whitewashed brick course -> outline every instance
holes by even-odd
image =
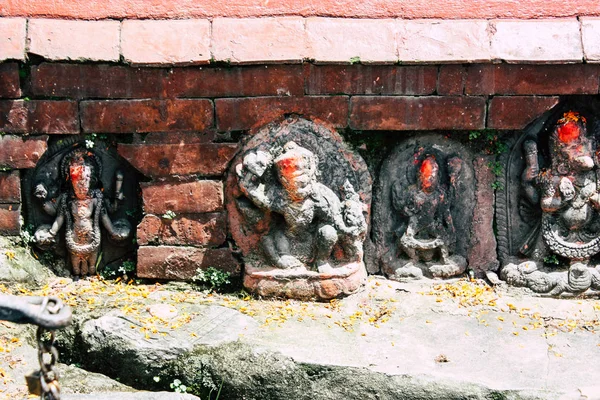
[[[580,19],[582,27],[582,38],[584,55],[586,60],[590,62],[600,62],[600,18],[585,17]]]
[[[8,59],[24,60],[25,52],[26,24],[26,19],[22,18],[0,18],[0,61]]]
[[[210,22],[206,20],[129,20],[123,22],[121,30],[121,50],[124,58],[128,63],[149,65],[156,64],[187,64],[206,63],[211,59],[210,48]]]
[[[489,61],[491,57],[488,24],[487,20],[424,20],[406,21],[398,20],[398,34],[397,38],[399,59],[402,62],[480,62]]]
[[[212,50],[214,58],[218,61],[229,61],[233,63],[246,63],[300,61],[305,57],[304,19],[300,17],[278,17],[276,18],[248,18],[244,19],[226,18],[217,18],[213,20],[212,37]]]
[[[118,61],[120,54],[119,47],[120,21],[82,21],[47,19],[30,19],[28,33],[29,46],[28,51],[50,60],[63,60]]]
[[[396,21],[389,19],[347,19],[325,18],[308,18],[306,22],[307,44],[307,57],[318,62],[338,62],[347,63],[360,60],[362,62],[394,63],[398,60],[395,41],[396,31]]]
[[[492,29],[492,58],[515,62],[581,62],[583,58],[583,50],[582,46],[579,21],[571,19],[533,20],[497,20],[491,21]]]

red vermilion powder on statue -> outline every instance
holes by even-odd
[[[581,130],[580,126],[574,122],[568,122],[563,125],[558,127],[557,128],[558,136],[560,141],[564,143],[569,143],[579,138]]]

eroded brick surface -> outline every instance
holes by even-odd
[[[19,73],[19,68],[17,63],[0,63],[0,98],[17,98],[21,96],[20,82]]]
[[[0,203],[8,203],[13,204],[21,202],[21,198],[20,177],[18,171],[13,171],[11,172],[0,172]]]
[[[25,139],[14,135],[0,135],[0,166],[15,169],[33,168],[39,159],[47,149],[47,144],[48,136],[29,137]]]
[[[11,204],[0,204],[0,235],[20,235],[20,225],[19,221],[20,217],[20,206]]]
[[[351,129],[370,130],[417,130],[450,129],[464,130],[469,129],[484,129],[486,103],[484,98],[478,97],[435,96],[429,97],[356,96],[351,99],[350,125]]]
[[[439,74],[437,84],[437,95],[462,95],[464,90],[466,75],[466,68],[462,65],[442,65],[439,70]]]
[[[205,213],[223,210],[223,185],[221,181],[201,180],[203,181],[147,183],[142,184],[142,194],[144,207],[144,211],[149,214],[156,214],[161,215],[169,210],[178,213]]]
[[[79,133],[79,123],[77,102],[73,101],[69,101],[33,100],[29,101],[21,100],[0,100],[0,131],[11,133],[33,133],[64,134]]]
[[[557,97],[516,96],[495,96],[490,102],[489,106],[487,127],[491,129],[523,129],[531,122],[548,110],[558,104],[560,99]]]
[[[199,99],[181,99],[177,100],[125,100],[103,101],[81,101],[81,119],[84,132],[119,133],[150,132],[164,132],[175,131],[180,132],[201,131],[213,125],[213,106],[211,100]]]
[[[211,249],[177,246],[141,246],[138,251],[137,275],[142,278],[157,279],[188,280],[194,277],[197,269],[205,269],[211,267],[232,273],[234,275],[239,275],[240,266],[228,248]]]
[[[174,219],[165,219],[155,215],[145,215],[137,228],[137,244],[142,245],[154,244],[159,245],[206,245],[217,246],[223,244],[226,238],[226,222],[225,215],[221,213],[210,213],[208,214],[184,214],[176,216]]]
[[[314,117],[328,122],[339,128],[347,126],[348,104],[348,97],[344,96],[312,96],[308,97],[267,97],[245,98],[219,99],[215,100],[218,131],[242,130],[249,129],[265,124],[288,114],[297,114],[309,117]]]
[[[137,144],[131,145],[123,144],[118,147],[119,154],[129,161],[135,168],[146,176],[155,177],[173,175],[183,175],[196,174],[208,176],[222,175],[238,148],[237,144],[224,143],[220,144],[210,143],[199,143],[193,144],[180,143],[176,144]]]

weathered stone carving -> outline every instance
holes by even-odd
[[[475,201],[474,171],[472,164],[472,158],[462,146],[437,136],[426,136],[412,139],[397,147],[385,161],[382,167],[375,197],[373,229],[372,237],[376,254],[375,258],[382,270],[392,279],[419,279],[423,277],[446,278],[463,273],[468,265],[466,260],[470,241],[470,231]]]
[[[35,228],[33,243],[42,250],[52,249],[60,255],[67,258],[75,277],[96,274],[97,264],[104,265],[125,255],[129,247],[132,230],[125,213],[135,207],[135,185],[130,188],[129,183],[135,183],[135,179],[130,172],[129,177],[133,181],[126,181],[124,172],[110,153],[104,150],[88,149],[81,143],[70,141],[65,144],[51,149],[40,161],[35,170],[26,177],[25,183],[28,205],[29,220]],[[105,262],[98,259],[101,251]],[[115,251],[109,247],[122,248]]]
[[[273,124],[263,129],[247,143],[242,153],[234,161],[228,184],[228,192],[233,198],[228,207],[234,238],[243,251],[246,265],[244,282],[246,286],[262,295],[326,299],[353,292],[361,285],[366,273],[363,262],[363,243],[366,234],[370,195],[370,179],[364,161],[345,149],[336,133],[314,123],[300,119],[291,119],[279,124]]]
[[[509,192],[499,194],[499,215],[500,233],[506,235],[500,248],[504,266],[501,271],[501,278],[513,285],[527,287],[536,292],[558,295],[562,293],[580,293],[589,289],[600,289],[600,270],[593,266],[593,259],[600,251],[600,172],[598,168],[596,138],[588,132],[586,118],[576,112],[570,111],[565,113],[558,120],[554,117],[549,119],[544,128],[536,127],[519,140],[513,149],[513,154],[521,148],[523,157],[521,162],[509,162],[507,169],[507,191],[513,186],[518,197]],[[509,174],[520,167],[523,171],[520,175],[520,191]],[[511,227],[521,227],[523,234],[509,232]],[[518,213],[508,208],[509,203],[518,204]],[[540,148],[544,148],[547,143],[547,152],[540,154]]]

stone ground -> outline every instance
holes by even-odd
[[[65,399],[96,399],[99,392],[113,392],[101,398],[128,399],[171,399],[165,394],[131,393],[135,388],[172,391],[171,384],[177,379],[204,399],[213,398],[222,385],[222,399],[600,399],[600,302],[595,297],[558,299],[539,297],[520,289],[500,287],[493,289],[481,281],[428,281],[400,283],[371,276],[364,290],[348,298],[325,303],[254,299],[243,292],[227,295],[206,293],[186,284],[147,285],[94,279],[75,282],[65,278],[53,278],[35,290],[19,284],[0,285],[1,292],[40,295],[57,294],[73,307],[75,318],[71,328],[60,334],[61,352],[71,366],[62,365]],[[34,329],[0,321],[0,398],[19,399],[25,395],[23,375],[35,367]],[[196,398],[173,393],[173,399]],[[95,392],[96,396],[74,395]],[[82,367],[105,375],[84,371]]]

